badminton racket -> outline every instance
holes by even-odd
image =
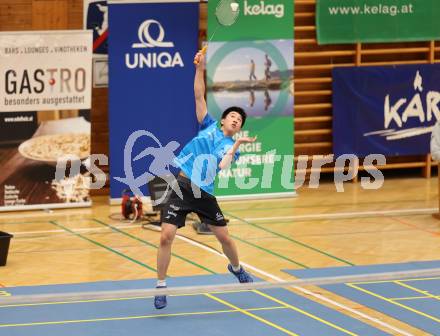
[[[209,38],[208,43],[212,40],[218,30],[221,26],[226,27],[230,26],[236,22],[239,16],[240,9],[239,8],[239,4],[234,0],[220,0],[217,5],[215,11],[215,15],[217,22],[216,28]],[[206,54],[207,49],[207,45],[205,45],[200,52]],[[194,64],[198,64],[198,62],[194,60]]]

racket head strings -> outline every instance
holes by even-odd
[[[238,5],[235,0],[220,0],[216,7],[215,14],[216,17],[219,24],[223,26],[230,26],[236,22],[238,18],[240,13],[240,9]]]

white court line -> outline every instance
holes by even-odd
[[[294,286],[290,286],[295,289],[302,292],[307,295],[312,296],[331,305],[335,306],[339,308],[350,312],[362,318],[370,321],[390,330],[392,330],[406,336],[416,336],[408,332],[402,330],[378,319],[370,316],[339,303],[335,301],[325,297],[319,294],[314,293],[306,289],[300,287]],[[225,255],[219,252],[214,249],[182,236],[178,234],[175,236],[179,239],[210,252],[227,259]],[[286,281],[281,278],[269,273],[262,270],[247,263],[239,262],[248,269],[260,274],[277,282],[281,282]]]
[[[87,208],[69,208],[53,209],[55,210],[50,209],[46,209],[29,211],[25,213],[21,212],[21,213],[16,212],[10,213],[2,213],[2,219],[14,219],[33,218],[38,217],[36,218],[44,217],[42,218],[51,217],[55,217],[66,216],[66,214],[75,216],[77,215],[92,214],[91,207]],[[0,223],[1,224],[12,224],[10,223]]]
[[[49,233],[47,234],[56,233],[68,233],[68,232],[62,229],[58,229],[54,230],[46,230],[32,231],[12,232],[10,233],[16,237],[19,236],[23,236],[37,234],[42,234]],[[106,231],[111,231],[111,228],[101,227],[97,228],[76,228],[70,229],[76,232],[83,233],[97,232]],[[120,224],[122,225],[112,225],[116,228],[121,229],[138,228],[142,227],[138,224],[139,225],[126,225]]]
[[[344,218],[357,217],[368,216],[377,217],[383,215],[406,215],[413,214],[417,215],[424,214],[431,214],[439,212],[439,208],[421,208],[417,209],[401,209],[393,210],[371,211],[346,212],[330,213],[303,215],[284,216],[264,217],[247,217],[242,220],[249,221],[262,221],[287,219],[294,220],[319,219],[333,219]],[[230,221],[237,222],[242,221],[239,219],[230,219]]]

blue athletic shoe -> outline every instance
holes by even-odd
[[[248,272],[246,272],[242,266],[240,266],[240,270],[238,272],[234,272],[234,271],[231,264],[228,264],[228,269],[232,274],[236,276],[240,283],[248,283],[253,282],[253,280],[251,276]]]
[[[154,297],[154,305],[156,309],[162,309],[166,307],[167,305],[167,299],[165,295],[159,295]],[[166,286],[158,286],[155,288],[166,288]]]

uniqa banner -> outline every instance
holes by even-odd
[[[0,211],[47,208],[87,206],[91,204],[89,194],[90,178],[85,168],[80,164],[90,156],[91,67],[92,59],[92,36],[90,31],[35,31],[31,32],[0,32],[0,167]],[[75,168],[67,169],[67,158],[76,162]],[[56,169],[58,163],[60,170]]]
[[[120,198],[122,193],[126,188],[139,195],[149,195],[146,184],[155,177],[177,172],[176,167],[172,166],[173,158],[177,156],[183,146],[197,133],[198,125],[196,118],[193,86],[195,69],[193,61],[198,45],[199,1],[139,1],[108,1],[110,26],[109,37],[109,92],[110,190],[111,198]]]
[[[440,92],[438,83],[440,82],[440,64],[421,65],[406,65],[396,66],[337,68],[333,69],[333,150],[336,156],[344,154],[354,154],[360,157],[364,157],[370,154],[381,154],[389,156],[416,155],[429,154],[430,133],[436,121],[440,119]]]
[[[412,1],[404,0],[317,0],[316,15],[317,37],[319,44],[355,43],[360,42],[384,42],[440,40],[440,26],[437,21],[440,14],[440,2],[436,0],[416,0]]]
[[[292,195],[294,191],[293,152],[294,145],[293,130],[293,57],[294,53],[293,32],[293,2],[277,0],[247,0],[239,3],[237,20],[231,26],[223,26],[218,23],[217,1],[208,1],[208,37],[213,39],[208,44],[207,75],[207,94],[208,112],[219,120],[223,111],[230,106],[237,106],[243,108],[248,116],[243,129],[237,136],[258,136],[255,143],[241,145],[239,159],[229,169],[220,171],[217,179],[215,192],[216,196],[283,196]]]

